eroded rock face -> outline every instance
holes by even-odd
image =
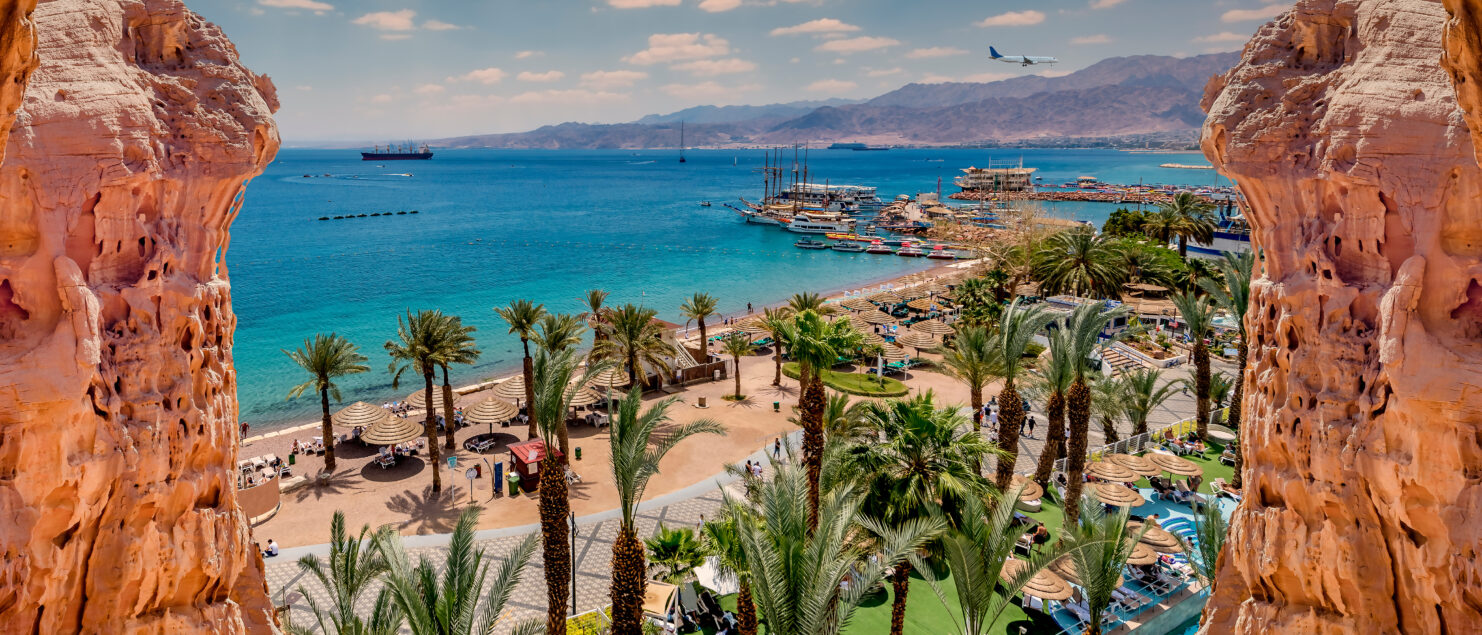
[[[245,184],[272,159],[278,146],[273,85],[239,65],[234,47],[218,29],[173,0],[54,0],[41,2],[34,11],[40,64],[32,74],[0,168],[0,555],[0,632],[236,632],[268,630],[270,619],[261,563],[235,501],[236,405],[231,349],[234,320],[222,257]],[[8,53],[0,70],[13,77]]]
[[[2,152],[16,111],[21,105],[22,94],[31,74],[37,64],[35,28],[31,16],[36,4],[35,0],[0,0],[0,152]]]
[[[1482,171],[1474,159],[1472,138],[1441,60],[1447,13],[1438,0],[1300,0],[1292,11],[1262,28],[1246,48],[1242,62],[1208,88],[1203,148],[1207,157],[1238,182],[1249,202],[1255,242],[1265,252],[1246,322],[1253,339],[1245,405],[1246,498],[1234,517],[1214,596],[1206,611],[1207,633],[1482,633],[1482,310]]]
[[[1442,62],[1452,76],[1457,97],[1465,112],[1471,129],[1478,160],[1482,163],[1482,0],[1442,0],[1451,16],[1445,32],[1445,55]]]

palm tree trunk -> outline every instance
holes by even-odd
[[[643,541],[639,540],[634,529],[630,527],[621,527],[613,545],[611,594],[612,608],[612,632],[617,633],[642,633],[643,603],[646,589],[646,567]]]
[[[1104,436],[1107,444],[1115,443],[1119,441],[1119,437],[1113,418],[1108,416],[1102,416],[1101,420]]]
[[[1008,455],[997,460],[995,485],[1001,490],[1007,490],[1012,479],[1018,455],[1020,428],[1024,421],[1025,415],[1021,398],[1017,392],[1012,379],[1006,379],[1005,384],[999,395],[1000,413],[998,434],[999,446]]]
[[[1062,452],[1065,439],[1065,397],[1063,393],[1056,391],[1049,396],[1046,407],[1047,421],[1046,439],[1043,450],[1038,462],[1034,480],[1043,487],[1048,487],[1052,476],[1055,461],[1059,459]]]
[[[1244,375],[1248,359],[1247,355],[1248,345],[1242,337],[1238,358],[1238,367],[1233,395],[1226,424],[1234,429],[1236,433],[1236,441],[1234,451],[1234,472],[1231,483],[1234,488],[1241,488],[1243,484],[1242,472],[1243,466],[1243,449],[1241,441],[1243,434],[1242,407]]]
[[[1186,259],[1187,255],[1187,238],[1184,234],[1179,234],[1178,238],[1179,242],[1179,253],[1180,257]]]
[[[982,410],[983,406],[982,393],[982,384],[975,384],[970,386],[970,402],[973,409],[974,430],[981,431],[982,427]]]
[[[700,363],[702,364],[709,363],[709,341],[707,335],[707,330],[705,322],[703,318],[698,318],[698,326],[700,333],[700,349],[704,358]]]
[[[775,367],[774,379],[771,385],[780,386],[782,377],[781,345],[777,338],[777,334],[772,332],[774,354],[773,356]]]
[[[739,356],[733,357],[735,366],[734,370],[735,390],[735,396],[737,400],[741,400],[741,377]]]
[[[627,360],[627,368],[631,385],[640,387],[640,389],[645,388],[647,383],[646,378],[641,373],[641,369],[638,364],[636,355],[629,353]]]
[[[533,406],[533,361],[529,351],[528,340],[522,336],[521,340],[524,352],[523,363],[523,377],[525,389],[526,406],[528,421],[527,439],[536,439],[538,434],[538,427],[535,410]]]
[[[802,448],[809,489],[809,528],[810,532],[817,528],[819,514],[822,460],[825,444],[823,424],[823,417],[826,406],[826,399],[823,382],[811,366],[801,368],[800,377],[803,381],[800,403],[800,420],[804,431]]]
[[[425,435],[428,441],[429,461],[432,466],[432,494],[440,494],[442,486],[440,474],[440,457],[435,418],[435,409],[433,397],[434,376],[435,372],[431,366],[424,368],[424,379],[425,385],[424,392],[426,403]]]
[[[903,635],[905,614],[909,589],[909,581],[910,565],[903,562],[896,566],[890,577],[893,590],[893,596],[890,631],[891,635]]]
[[[1200,440],[1207,439],[1208,423],[1210,412],[1210,363],[1208,349],[1204,342],[1201,334],[1194,347],[1196,407],[1197,430]]]
[[[566,633],[568,605],[570,592],[572,557],[568,526],[569,502],[563,466],[548,451],[540,466],[539,483],[539,504],[541,523],[544,571],[548,594],[547,603],[548,610],[546,632],[550,635],[562,635]]]
[[[444,407],[446,450],[456,451],[455,429],[453,400],[453,392],[449,381],[448,366],[442,365],[443,382],[442,388]]]
[[[1064,505],[1065,523],[1070,526],[1078,520],[1079,504],[1084,484],[1083,476],[1085,465],[1091,398],[1089,387],[1083,378],[1077,378],[1066,394],[1068,422],[1070,434],[1067,461],[1067,489]]]
[[[335,436],[333,432],[328,391],[328,386],[324,385],[321,389],[322,421],[322,434],[325,441],[324,470],[332,474],[336,466],[334,440]]]
[[[756,635],[758,631],[758,623],[755,606],[748,577],[742,574],[739,578],[739,586],[737,602],[738,635]]]

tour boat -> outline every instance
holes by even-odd
[[[852,232],[855,225],[854,221],[846,219],[832,220],[823,220],[808,215],[800,214],[787,223],[787,229],[795,233],[813,234],[844,233]]]
[[[896,252],[896,255],[906,257],[920,257],[924,255],[924,252],[918,247],[916,243],[909,243],[909,242]]]
[[[835,251],[850,253],[859,253],[865,251],[865,246],[858,243],[846,240],[841,240],[832,244],[831,248]]]
[[[953,260],[957,259],[957,255],[956,252],[948,250],[942,245],[937,245],[932,248],[930,252],[926,254],[926,257],[930,259]]]
[[[805,249],[829,249],[829,244],[827,242],[804,238],[794,243],[794,246]]]
[[[879,240],[875,240],[871,244],[865,251],[866,253],[873,254],[892,254],[895,252],[889,246],[885,245],[883,241]]]

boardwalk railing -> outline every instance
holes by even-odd
[[[1087,449],[1087,457],[1090,462],[1109,454],[1133,454],[1159,446],[1166,431],[1171,431],[1174,437],[1183,437],[1197,430],[1196,417],[1189,417],[1178,422],[1153,428],[1147,433],[1137,435],[1109,444]],[[1053,469],[1057,472],[1065,472],[1067,460],[1063,458],[1055,461]]]

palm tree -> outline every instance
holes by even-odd
[[[999,580],[1006,560],[1013,554],[1021,532],[1014,524],[1015,510],[1014,505],[995,505],[990,513],[981,501],[972,498],[962,501],[961,516],[956,527],[940,539],[942,557],[950,571],[958,602],[954,608],[939,587],[939,580],[931,576],[926,577],[949,611],[955,608],[961,612],[961,620],[956,623],[962,635],[983,635],[993,631],[996,624],[1017,593],[1043,568],[1062,553],[1058,546],[1050,546],[1028,562],[1028,566],[1006,583]],[[1004,493],[1002,500],[1017,500],[1021,488]]]
[[[742,547],[738,525],[741,520],[729,515],[723,515],[721,519],[706,521],[702,527],[702,534],[708,552],[716,558],[717,571],[722,575],[736,578],[738,586],[736,615],[738,635],[757,635],[757,620],[756,609],[752,594],[749,570]]]
[[[740,358],[751,354],[756,349],[749,335],[743,332],[738,331],[732,333],[723,340],[723,349],[726,354],[732,356],[734,365],[735,397],[738,401],[742,399],[741,386]]]
[[[992,344],[1000,375],[1005,381],[998,397],[1000,413],[998,444],[1006,453],[997,462],[995,482],[999,490],[1006,490],[1011,482],[1018,453],[1019,431],[1025,417],[1022,398],[1016,388],[1016,382],[1023,368],[1023,357],[1034,335],[1043,329],[1053,318],[1042,306],[1025,307],[1017,297],[1003,314],[997,331],[992,337]]]
[[[1238,255],[1226,253],[1224,259],[1218,263],[1223,276],[1223,285],[1215,285],[1212,280],[1201,281],[1201,286],[1217,304],[1236,318],[1239,338],[1237,367],[1232,397],[1226,423],[1235,429],[1238,435],[1242,434],[1242,404],[1245,372],[1248,364],[1248,333],[1243,319],[1249,308],[1255,257],[1253,251]],[[1242,487],[1243,455],[1240,445],[1237,441],[1234,448],[1235,462],[1232,484],[1236,489]]]
[[[445,347],[444,334],[447,323],[444,314],[435,310],[424,310],[414,314],[408,312],[404,320],[398,316],[398,341],[387,341],[383,346],[392,360],[389,367],[392,377],[393,389],[397,387],[403,373],[410,370],[421,374],[424,380],[424,396],[427,406],[424,426],[429,448],[429,462],[432,466],[432,493],[441,493],[440,458],[437,440],[435,401],[433,395],[434,378],[441,354]]]
[[[718,423],[709,419],[702,419],[681,425],[657,442],[652,438],[659,427],[672,422],[667,410],[678,400],[674,398],[662,400],[640,413],[641,388],[634,386],[626,398],[619,401],[616,416],[610,431],[610,462],[621,511],[619,531],[613,544],[611,593],[614,630],[618,632],[639,632],[642,624],[642,607],[647,579],[643,545],[638,538],[636,523],[636,508],[651,477],[659,472],[659,466],[667,452],[684,439],[700,434],[725,435],[725,429]]]
[[[829,395],[824,411],[823,422],[826,438],[830,440],[847,441],[866,433],[870,428],[865,421],[865,413],[872,403],[868,401],[851,402],[850,396],[842,393]]]
[[[1046,405],[1046,432],[1045,443],[1037,465],[1034,480],[1043,487],[1049,487],[1055,462],[1065,454],[1066,419],[1065,415],[1066,395],[1074,376],[1073,367],[1077,361],[1069,354],[1066,333],[1062,327],[1049,332],[1049,362],[1043,367],[1041,377],[1037,384],[1038,391],[1045,395]]]
[[[540,349],[534,361],[534,399],[530,406],[531,416],[539,418],[541,439],[547,449],[539,467],[539,506],[545,579],[547,583],[547,634],[564,635],[566,628],[566,615],[570,593],[572,558],[567,522],[570,509],[564,461],[556,459],[556,453],[551,451],[565,428],[565,415],[569,409],[570,396],[584,389],[592,376],[610,368],[601,361],[588,363],[584,374],[577,376],[579,359],[575,351],[570,349],[554,352]]]
[[[471,334],[477,327],[463,325],[460,318],[453,316],[444,316],[444,321],[440,328],[437,362],[442,371],[442,385],[446,449],[456,451],[453,393],[449,378],[449,364],[456,363],[472,365],[479,357],[480,351],[474,347],[475,342]],[[428,409],[435,408],[434,404],[429,402]]]
[[[1085,633],[1089,635],[1100,635],[1102,614],[1109,605],[1114,591],[1119,587],[1122,571],[1136,544],[1147,530],[1148,524],[1135,533],[1127,529],[1128,508],[1120,508],[1116,514],[1108,516],[1099,502],[1089,498],[1079,502],[1079,516],[1071,514],[1068,507],[1062,531],[1061,545],[1067,553],[1081,583],[1090,615]]]
[[[727,512],[738,519],[737,528],[758,612],[772,635],[822,635],[841,632],[868,591],[883,580],[885,568],[899,565],[918,551],[944,527],[939,519],[916,519],[894,527],[863,516],[861,496],[847,483],[832,489],[823,497],[815,523],[808,474],[794,464],[774,464],[775,477],[755,487],[755,503],[737,500],[726,490]],[[875,558],[868,560],[853,539],[861,529],[875,536]]]
[[[856,474],[866,495],[865,511],[887,526],[899,526],[912,520],[942,515],[954,525],[963,501],[984,496],[991,489],[979,471],[982,457],[993,452],[993,447],[952,408],[937,410],[929,393],[918,398],[872,403],[865,410],[865,421],[876,434],[873,439],[853,445],[844,458],[850,472]],[[900,635],[903,631],[911,568],[910,563],[900,563],[890,576],[894,593],[891,626],[892,635]]]
[[[1172,217],[1174,221],[1169,229],[1171,234],[1179,238],[1179,253],[1181,257],[1186,257],[1188,239],[1207,244],[1212,241],[1213,233],[1217,226],[1213,214],[1214,204],[1204,200],[1190,192],[1183,192],[1176,195],[1170,202],[1160,205],[1160,213],[1165,213]]]
[[[861,345],[862,337],[845,319],[827,323],[817,312],[810,309],[797,314],[785,329],[783,334],[793,356],[799,364],[799,379],[802,386],[799,404],[801,426],[804,431],[802,447],[809,483],[810,500],[814,507],[813,520],[816,521],[825,437],[823,422],[826,400],[821,372],[833,366],[842,351],[853,351]]]
[[[1092,399],[1091,410],[1093,415],[1099,419],[1106,444],[1116,443],[1120,438],[1116,427],[1116,421],[1125,417],[1127,413],[1125,401],[1125,386],[1119,379],[1102,375],[1096,377],[1091,385]]]
[[[578,346],[581,342],[585,327],[582,320],[575,316],[568,314],[547,314],[542,316],[538,324],[538,331],[532,335],[531,339],[541,348],[552,352],[559,351]]]
[[[1186,325],[1192,342],[1193,352],[1197,430],[1198,436],[1202,439],[1207,438],[1208,422],[1210,414],[1210,363],[1208,347],[1204,340],[1211,334],[1214,314],[1212,303],[1208,297],[1197,297],[1191,293],[1178,293],[1171,298]]]
[[[1002,302],[997,294],[1003,282],[996,285],[984,278],[968,278],[953,288],[953,302],[959,309],[959,315],[962,321],[970,325],[987,328],[994,326],[1003,309]],[[989,274],[996,274],[995,277],[1006,278],[1002,270],[996,269]]]
[[[687,318],[696,320],[700,333],[700,349],[706,357],[701,363],[709,363],[709,343],[705,319],[716,313],[718,302],[712,295],[704,293],[697,293],[685,300],[680,308],[681,314]]]
[[[605,300],[610,295],[606,291],[599,289],[593,289],[587,291],[581,301],[585,310],[577,316],[593,331],[594,342],[599,341],[603,338],[602,326],[605,322],[606,315],[609,309],[604,306]]]
[[[1125,398],[1124,405],[1126,414],[1132,425],[1132,435],[1146,435],[1150,414],[1177,391],[1174,383],[1161,383],[1162,371],[1157,369],[1139,369],[1126,372],[1121,378]]]
[[[1170,210],[1161,209],[1147,214],[1143,219],[1142,230],[1148,237],[1157,240],[1160,246],[1165,247],[1175,234],[1180,222],[1178,215]]]
[[[768,328],[773,344],[773,357],[775,365],[775,373],[772,385],[780,387],[782,375],[782,340],[788,320],[792,314],[791,310],[786,308],[763,308],[762,323]]]
[[[1088,380],[1088,361],[1100,345],[1101,334],[1111,320],[1124,314],[1125,307],[1104,311],[1099,304],[1085,304],[1077,307],[1061,322],[1059,330],[1064,332],[1064,349],[1071,366],[1072,380],[1066,394],[1069,439],[1066,467],[1068,481],[1064,508],[1069,520],[1073,522],[1079,509],[1078,505],[1084,484],[1082,477],[1085,465],[1091,410],[1091,392]]]
[[[660,577],[665,583],[676,584],[682,582],[704,563],[706,555],[704,547],[696,537],[694,530],[687,527],[671,529],[660,523],[654,535],[644,541],[652,557],[653,563],[667,572]],[[638,604],[636,610],[640,612],[640,624],[643,595],[635,597]],[[614,623],[615,631],[623,632]]]
[[[629,303],[609,312],[608,323],[604,325],[606,337],[593,348],[593,357],[597,359],[610,359],[620,361],[627,372],[630,380],[635,385],[644,385],[645,379],[644,366],[654,368],[661,384],[664,376],[670,369],[669,358],[675,357],[678,352],[673,346],[664,341],[662,327],[654,321],[657,311]]]
[[[373,536],[369,525],[363,525],[357,537],[350,537],[345,530],[344,512],[335,511],[332,519],[328,561],[323,563],[316,555],[303,556],[297,563],[301,572],[310,575],[318,581],[329,597],[329,605],[322,607],[312,594],[300,586],[299,591],[309,605],[320,633],[340,635],[392,635],[398,631],[404,619],[400,609],[392,602],[389,589],[383,588],[376,599],[368,620],[360,614],[358,603],[371,584],[390,569],[379,545],[393,532],[388,526]],[[314,631],[289,624],[288,631],[297,635],[306,635]]]
[[[1198,578],[1213,592],[1219,556],[1223,549],[1228,533],[1228,523],[1217,504],[1206,504],[1194,516],[1194,539],[1191,541],[1177,534],[1183,552],[1188,555],[1189,564]]]
[[[832,314],[834,307],[830,306],[825,303],[825,298],[819,294],[810,292],[801,292],[793,295],[789,300],[787,308],[793,313],[801,313],[804,311],[811,310],[822,315]]]
[[[1035,275],[1039,282],[1042,294],[1068,293],[1079,297],[1118,298],[1128,275],[1124,254],[1120,251],[1116,239],[1095,233],[1091,227],[1082,227],[1057,233],[1046,241],[1036,254]]]
[[[475,547],[475,533],[480,507],[469,507],[460,514],[450,539],[444,561],[438,564],[423,556],[413,566],[398,534],[388,532],[388,539],[382,542],[390,568],[386,585],[396,605],[406,616],[406,623],[412,635],[488,635],[501,625],[508,602],[537,546],[536,536],[532,534],[522,541],[498,567],[486,593],[484,589],[490,566],[483,549]],[[532,624],[523,624],[516,627],[516,632],[531,632]],[[564,615],[560,625],[565,626]]]
[[[342,336],[332,333],[328,335],[319,334],[308,340],[296,351],[282,351],[312,376],[309,380],[291,389],[288,394],[287,399],[297,398],[310,388],[315,388],[320,394],[322,410],[322,435],[324,439],[334,439],[330,410],[330,396],[340,402],[341,396],[334,378],[365,372],[369,370],[364,364],[367,358],[358,352],[358,347]],[[336,467],[334,443],[326,443],[324,458],[326,471],[332,473]]]
[[[543,306],[522,299],[513,301],[505,308],[495,309],[496,313],[509,324],[508,333],[519,335],[523,350],[522,368],[529,425],[526,438],[532,439],[537,436],[538,424],[534,411],[529,407],[533,399],[533,370],[529,342],[534,334],[535,326],[546,312]]]
[[[970,393],[970,404],[973,409],[972,419],[976,430],[982,428],[983,389],[997,369],[990,338],[985,326],[964,326],[957,329],[953,347],[947,350],[943,357],[943,363],[948,374],[967,385]]]

